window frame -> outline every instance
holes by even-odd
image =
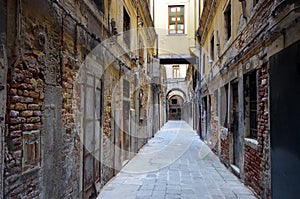
[[[171,99],[172,105],[177,105],[178,104],[178,100],[175,98],[173,98]]]
[[[211,37],[210,44],[210,60],[214,61],[215,59],[215,39],[214,34],[213,32]]]
[[[186,34],[185,25],[185,5],[169,5],[168,8],[168,34],[171,35],[182,35]],[[171,8],[175,8],[173,7],[178,8],[184,9],[183,10],[183,27],[182,31],[183,31],[182,33],[178,33],[178,17],[177,13],[178,13],[176,9],[176,16],[175,29],[175,33],[171,33],[170,30],[170,16]]]
[[[180,66],[178,65],[173,65],[172,68],[172,74],[173,78],[180,78]]]
[[[244,97],[245,103],[244,107],[245,113],[245,120],[247,128],[246,137],[248,138],[255,139],[255,141],[258,137],[258,82],[257,71],[255,70],[245,74],[244,79],[245,77],[244,84],[244,90],[245,88]]]
[[[249,75],[249,94],[250,102],[249,106],[250,120],[249,128],[250,132],[250,138],[255,139],[257,139],[258,127],[258,116],[257,118],[258,110],[257,104],[258,102],[258,92],[257,76],[256,71],[255,71],[250,74]]]
[[[123,38],[125,43],[127,44],[128,48],[130,48],[131,42],[130,43],[131,39],[130,37],[131,37],[130,31],[131,27],[131,18],[128,11],[127,11],[125,7],[123,7]]]

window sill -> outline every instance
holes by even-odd
[[[244,141],[246,145],[254,149],[254,150],[258,150],[258,141],[256,139],[248,138],[244,138]]]
[[[168,34],[165,36],[187,36],[187,34]]]
[[[238,176],[240,176],[240,169],[235,165],[231,164],[230,167],[234,173]]]

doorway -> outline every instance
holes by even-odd
[[[278,53],[274,55],[270,58],[270,127],[271,149],[271,173],[272,179],[271,183],[272,189],[272,199],[278,199],[283,198],[290,199],[299,198],[299,194],[300,186],[299,182],[300,176],[300,132],[299,134],[300,92],[300,40],[298,42]]]
[[[230,131],[232,134],[232,164],[239,168],[237,169],[239,170],[241,165],[241,161],[240,153],[242,149],[242,146],[240,138],[239,127],[239,110],[238,91],[238,83],[239,82],[235,81],[230,85],[231,87],[231,114],[230,127]]]
[[[182,97],[178,95],[176,95],[172,96],[169,100],[169,118],[167,119],[172,120],[181,120],[182,116],[181,118],[182,113],[183,101]]]
[[[97,195],[96,185],[100,182],[100,172],[101,168],[100,164],[101,152],[101,128],[102,92],[102,81],[95,75],[86,70],[85,77],[84,75],[85,80],[82,86],[82,101],[83,119],[82,123],[83,137],[83,176],[83,198],[87,199]]]

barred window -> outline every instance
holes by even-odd
[[[254,71],[246,75],[245,76],[244,88],[245,92],[245,119],[246,123],[247,135],[245,136],[255,139],[257,138],[257,134],[258,130],[257,125],[258,127],[257,116],[258,111],[257,104],[257,97],[258,93],[257,88],[257,83],[256,70],[254,70]]]

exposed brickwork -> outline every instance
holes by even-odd
[[[76,78],[78,75],[78,69],[72,61],[67,59],[63,59],[62,68],[62,93],[63,97],[62,112],[62,120],[64,127],[64,134],[63,138],[65,144],[63,149],[64,159],[64,167],[63,178],[66,179],[64,183],[66,188],[64,193],[64,197],[78,197],[77,195],[78,183],[81,177],[77,174],[80,172],[80,165],[78,161],[80,158],[80,154],[81,150],[80,147],[81,141],[80,143],[79,133],[76,129],[76,115],[77,105],[80,104],[80,98],[77,96],[80,95],[80,89],[75,88],[76,84]]]
[[[56,107],[62,110],[62,117],[65,128],[62,142],[66,144],[63,147],[56,143],[57,147],[61,147],[64,155],[60,167],[53,166],[53,175],[57,169],[62,171],[61,182],[56,182],[65,190],[60,193],[62,197],[76,196],[76,190],[78,190],[79,172],[78,162],[79,158],[79,139],[77,133],[74,129],[75,125],[74,120],[74,114],[72,108],[72,99],[74,78],[76,75],[76,68],[72,66],[70,62],[64,63],[61,69],[63,76],[61,80],[60,65],[60,46],[62,38],[60,35],[60,28],[49,21],[37,17],[29,10],[25,9],[24,16],[21,21],[23,30],[22,34],[24,39],[21,46],[22,50],[16,57],[11,67],[8,82],[9,87],[8,98],[8,120],[9,132],[6,138],[7,142],[5,177],[7,181],[5,187],[5,196],[15,198],[38,198],[42,197],[41,189],[43,180],[41,176],[43,176],[44,168],[40,168],[42,165],[41,160],[37,160],[38,162],[34,168],[29,168],[22,166],[23,150],[22,133],[39,130],[43,139],[45,133],[49,133],[45,128],[43,121],[47,115],[45,108],[45,86],[50,84],[59,86],[62,82],[63,107]],[[49,16],[50,21],[53,15]],[[57,123],[54,127],[58,127]]]
[[[104,120],[103,131],[105,135],[109,138],[111,137],[111,121],[112,117],[111,110],[112,106],[111,102],[112,98],[111,99],[111,95],[110,93],[107,97],[106,105],[104,111],[105,109],[104,116]]]
[[[118,71],[111,65],[106,67],[103,76],[103,95],[105,96],[103,100],[103,108],[102,106],[103,114],[103,158],[101,166],[101,187],[106,183],[113,177],[114,173],[114,166],[119,163],[115,163],[115,150],[118,150],[120,146],[112,139],[119,140],[121,131],[121,124],[119,120],[117,123],[116,117],[120,117],[120,109],[121,103],[120,99],[121,95],[120,87],[121,81],[119,76],[123,74]],[[118,129],[119,134],[114,134],[114,131],[117,131]],[[119,111],[113,113],[116,109]],[[112,118],[112,113],[114,116]],[[117,116],[115,114],[119,114]]]
[[[210,146],[212,150],[215,154],[218,154],[218,136],[219,128],[218,130],[219,123],[217,115],[215,110],[217,109],[215,101],[215,96],[214,98],[212,94],[211,101],[211,116],[210,121],[211,125],[210,140],[211,142]]]
[[[271,181],[271,168],[270,145],[270,136],[269,117],[270,119],[269,112],[269,82],[268,67],[267,63],[262,66],[262,67],[258,69],[258,81],[259,87],[258,85],[259,90],[258,105],[259,103],[258,112],[258,149],[261,153],[260,156],[263,160],[260,162],[261,180],[261,189],[258,194],[262,197],[266,197],[271,198],[271,191],[270,187]]]
[[[62,66],[62,85],[63,91],[62,89],[63,95],[63,101],[62,114],[63,124],[67,126],[74,127],[75,121],[75,112],[74,108],[77,103],[80,103],[80,99],[74,95],[74,87],[75,79],[77,75],[77,67],[75,67],[69,62]]]
[[[44,95],[43,96],[45,83],[43,79],[43,70],[35,64],[38,63],[37,56],[33,54],[27,54],[16,60],[14,65],[11,69],[9,78],[8,101],[8,113],[9,111],[8,122],[9,133],[6,138],[8,140],[5,163],[5,180],[6,178],[5,195],[8,197],[18,197],[21,195],[31,196],[33,198],[38,197],[39,192],[35,189],[38,187],[38,175],[37,171],[30,174],[26,179],[26,181],[19,179],[23,172],[28,171],[33,168],[22,167],[22,131],[42,130],[42,120],[41,107],[43,103]]]
[[[229,145],[228,138],[224,139],[221,139],[221,147],[220,160],[227,166],[229,166],[230,165],[229,160]]]
[[[244,167],[245,177],[245,184],[249,185],[258,193],[260,192],[261,188],[260,176],[261,172],[260,167],[261,160],[260,153],[256,150],[246,145],[245,148],[245,155],[244,159],[245,163]]]

